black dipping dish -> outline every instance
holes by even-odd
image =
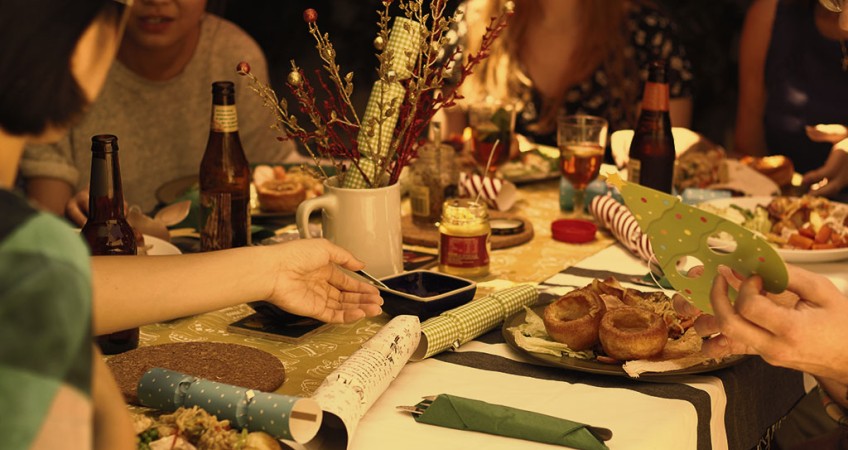
[[[384,311],[393,316],[402,315],[416,315],[422,321],[473,300],[476,290],[477,284],[470,280],[437,272],[425,270],[415,270],[380,279],[387,285],[388,289],[378,287],[384,302],[382,307]]]

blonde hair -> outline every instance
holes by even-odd
[[[628,120],[634,122],[639,92],[638,69],[633,55],[626,55],[623,50],[629,41],[628,31],[625,22],[629,5],[628,0],[582,0],[580,10],[581,38],[572,57],[571,67],[580,68],[581,72],[571,74],[563,81],[557,96],[543,100],[534,132],[545,133],[554,129],[558,112],[566,94],[571,86],[589,77],[602,64],[609,78],[610,104],[621,103],[626,111]],[[520,101],[524,91],[533,84],[521,68],[519,55],[526,30],[530,27],[534,9],[540,8],[539,0],[515,0],[515,11],[506,30],[490,49],[490,56],[480,64],[462,86],[462,93],[469,101],[489,96],[504,100]],[[490,19],[502,10],[507,0],[468,0],[466,7],[465,22],[467,26],[466,54],[480,52],[481,38]]]

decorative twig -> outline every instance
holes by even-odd
[[[341,179],[348,173],[343,160],[349,161],[369,187],[377,187],[382,174],[388,174],[388,184],[396,183],[404,166],[408,165],[417,152],[418,140],[437,111],[454,105],[461,96],[455,88],[447,94],[441,91],[449,71],[459,69],[458,78],[454,84],[457,89],[481,61],[488,57],[491,46],[505,28],[514,6],[510,1],[499,16],[491,18],[483,37],[480,50],[475,54],[469,54],[461,65],[455,61],[461,49],[445,52],[446,34],[462,18],[457,14],[445,18],[447,0],[429,0],[427,9],[423,0],[398,0],[397,4],[406,19],[417,25],[415,29],[407,22],[400,30],[396,23],[393,32],[413,33],[413,46],[399,56],[386,48],[391,37],[389,29],[390,9],[395,0],[382,0],[377,23],[378,31],[373,43],[377,51],[379,92],[375,92],[376,114],[360,120],[350,100],[354,89],[352,72],[342,77],[340,68],[336,63],[336,52],[327,33],[321,33],[317,23],[317,12],[311,8],[304,11],[303,18],[314,40],[329,82],[316,70],[318,85],[328,97],[319,104],[312,85],[293,60],[287,79],[287,85],[301,112],[308,117],[313,129],[309,131],[299,124],[296,116],[290,113],[286,99],[278,97],[274,91],[251,74],[248,63],[239,63],[237,72],[250,78],[252,90],[262,97],[265,106],[273,109],[276,123],[271,127],[282,134],[278,140],[298,139],[304,146],[323,176],[327,176],[320,164],[322,158],[330,159]],[[369,158],[377,169],[377,179],[372,180],[361,164],[362,157]],[[405,92],[402,98],[386,98],[386,86],[396,89],[399,82]],[[381,131],[385,127],[396,123],[389,142]],[[396,67],[408,77],[400,81],[394,67],[401,61],[408,65]],[[373,146],[377,148],[359,148],[359,144]]]

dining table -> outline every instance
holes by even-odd
[[[419,361],[409,361],[361,419],[346,447],[356,450],[391,449],[542,449],[552,445],[418,423],[396,406],[417,404],[424,396],[450,394],[523,409],[610,429],[614,435],[606,444],[612,449],[741,449],[768,448],[776,428],[796,403],[814,387],[812,379],[796,371],[772,366],[756,356],[745,356],[711,371],[680,374],[644,374],[638,378],[546,363],[509,344],[500,325],[456,348]],[[474,281],[478,282],[477,299],[517,284],[531,283],[539,294],[538,304],[544,304],[610,273],[641,277],[649,272],[647,265],[601,228],[591,242],[579,244],[563,243],[552,238],[551,223],[570,214],[560,210],[559,196],[560,180],[555,178],[519,186],[517,203],[509,211],[533,225],[533,238],[526,243],[491,251],[490,274]],[[327,377],[391,319],[387,314],[350,324],[328,324],[297,340],[276,340],[234,331],[227,326],[254,313],[247,304],[141,327],[140,346],[199,341],[243,344],[276,356],[285,365],[286,379],[277,393],[310,397]],[[845,261],[806,266],[828,275],[844,291],[848,291]],[[413,251],[434,252],[433,248],[409,246]],[[651,288],[623,282],[623,286],[647,290]],[[272,224],[289,231],[284,221]]]

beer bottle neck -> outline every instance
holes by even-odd
[[[92,151],[92,157],[90,187],[89,214],[90,218],[96,221],[124,218],[124,206],[120,170],[117,152],[109,151]]]
[[[667,83],[649,81],[646,82],[642,101],[642,111],[669,112],[669,87]]]
[[[238,133],[238,123],[237,110],[233,94],[227,95],[213,95],[212,113],[210,131],[214,133]]]

